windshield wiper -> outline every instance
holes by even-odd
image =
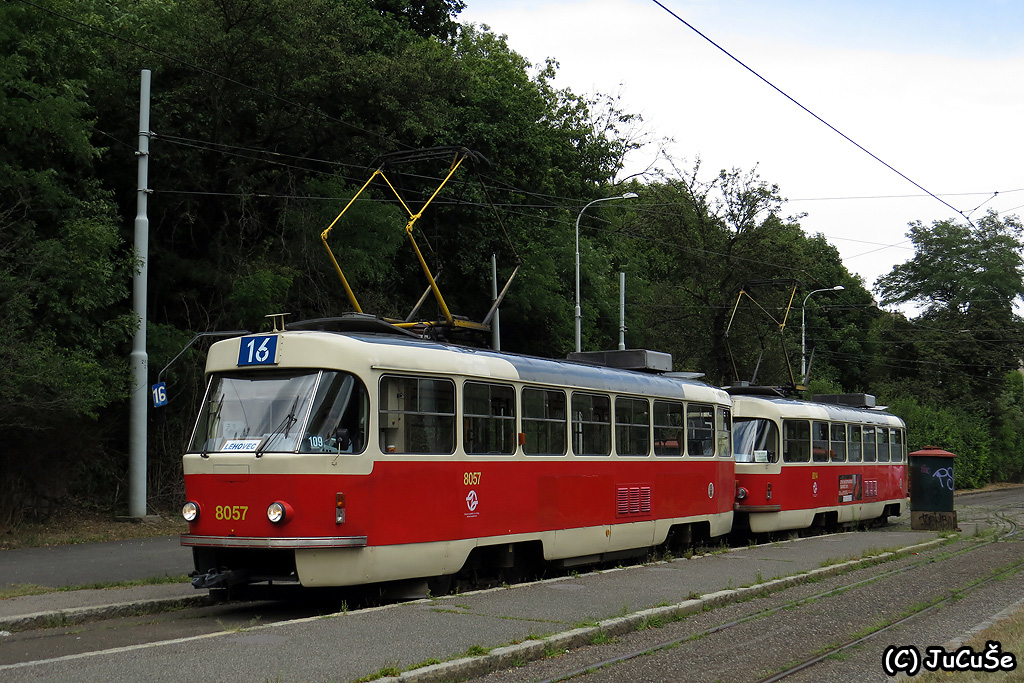
[[[202,450],[200,454],[202,458],[209,458],[209,447],[211,426],[215,425],[223,407],[224,395],[223,392],[220,399],[219,399],[217,407],[212,416],[209,411],[207,412],[206,431],[206,437],[204,438]]]
[[[275,438],[283,433],[287,437],[289,428],[298,421],[294,413],[299,399],[299,395],[296,395],[289,412],[278,426],[260,442],[254,452],[256,458],[260,458],[265,450]]]

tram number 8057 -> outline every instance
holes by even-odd
[[[240,521],[245,521],[248,506],[240,505],[226,505],[224,506],[215,506],[214,511],[214,516],[217,520]]]

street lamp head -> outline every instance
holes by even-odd
[[[845,287],[841,285],[837,285],[832,288],[833,291],[842,291],[846,288]]]
[[[638,194],[633,192],[628,192],[621,195],[622,200],[623,199],[629,199],[638,198]]]

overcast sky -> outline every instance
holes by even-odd
[[[685,169],[699,157],[707,175],[723,168],[758,169],[762,179],[777,184],[788,201],[784,215],[807,214],[800,223],[809,234],[823,233],[839,250],[849,270],[862,276],[867,285],[914,254],[906,237],[908,221],[957,218],[954,208],[976,218],[990,207],[1004,214],[1024,214],[1024,0],[661,0],[666,7],[809,110],[953,208],[929,196],[806,113],[651,0],[468,0],[460,21],[489,25],[494,32],[507,35],[510,47],[537,65],[550,56],[561,64],[556,84],[580,94],[620,93],[626,111],[641,114],[653,134],[675,140],[670,151]],[[652,149],[630,159],[630,170],[641,170],[653,159]]]

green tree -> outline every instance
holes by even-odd
[[[0,529],[26,509],[44,508],[80,484],[86,451],[102,462],[112,455],[103,448],[103,426],[95,421],[110,405],[126,396],[127,370],[122,348],[133,327],[131,316],[117,310],[125,301],[131,261],[123,251],[113,205],[95,169],[103,150],[92,142],[93,116],[86,85],[95,75],[98,50],[91,39],[56,16],[19,3],[0,5],[0,118],[6,142],[0,149],[0,320],[6,333],[0,352],[0,499]],[[73,12],[81,5],[55,0],[48,5],[61,12]]]
[[[1024,297],[1024,265],[1020,253],[1022,246],[1022,226],[1015,217],[1000,218],[994,211],[990,211],[974,225],[965,225],[949,220],[936,221],[928,228],[918,221],[910,224],[909,238],[914,244],[915,254],[912,259],[895,267],[890,273],[879,278],[876,283],[884,305],[912,303],[922,306],[926,315],[944,312],[968,315],[976,311],[1000,310],[1009,313],[1018,298]]]
[[[989,434],[989,441],[935,432],[936,444],[958,453],[957,467],[972,473],[964,479],[974,483],[1019,476],[1024,456],[1020,441],[1007,435],[1018,422],[1021,407],[1010,400],[1016,390],[1010,373],[1019,367],[1024,349],[1022,320],[1014,313],[1014,305],[1024,294],[1024,264],[1021,259],[1022,229],[1018,219],[989,213],[970,226],[948,220],[935,222],[928,228],[919,222],[911,223],[909,235],[916,248],[914,257],[877,281],[883,304],[913,304],[919,307],[917,315],[909,319],[897,312],[884,317],[878,329],[882,352],[877,373],[893,396],[910,397],[925,410],[953,412],[942,417],[946,430],[956,430],[960,436],[977,427]],[[953,441],[937,441],[943,434]]]
[[[843,266],[836,250],[820,236],[808,238],[796,219],[780,216],[783,201],[778,187],[761,179],[755,171],[723,171],[708,181],[700,177],[698,163],[692,171],[647,187],[643,197],[659,208],[638,219],[637,236],[645,241],[651,284],[651,311],[646,324],[651,338],[669,344],[678,364],[685,368],[705,371],[714,383],[751,379],[755,367],[759,367],[758,382],[788,384],[792,367],[799,373],[799,300],[793,309],[793,283],[798,283],[798,293],[825,286],[844,284],[843,307],[820,306],[811,314],[813,339],[833,348],[844,342],[840,330],[861,326],[870,294]],[[849,356],[863,353],[862,347],[844,349]],[[855,383],[854,376],[842,375],[843,383]],[[824,357],[817,365],[826,368],[830,361]],[[739,298],[741,288],[750,295]],[[834,365],[852,366],[842,360]],[[779,335],[784,322],[786,335]]]

